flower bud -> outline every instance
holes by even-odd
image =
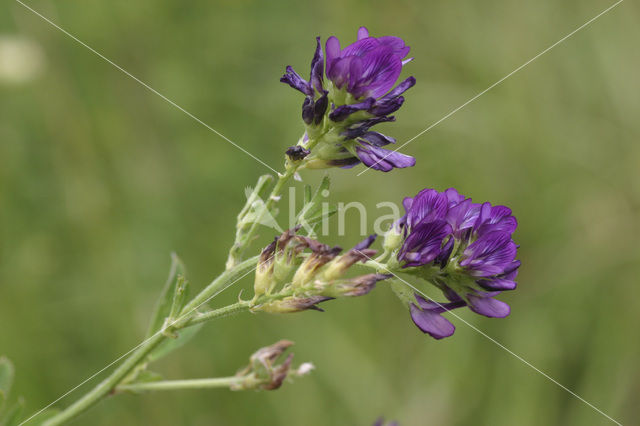
[[[277,239],[276,239],[266,247],[262,251],[256,268],[254,286],[254,297],[257,298],[265,294],[269,294],[273,288],[274,284],[274,280],[272,279],[274,266],[274,258]]]
[[[353,265],[359,261],[364,263],[377,253],[378,251],[367,248],[376,240],[377,234],[372,234],[343,255],[330,262],[322,274],[322,279],[329,281],[339,278]]]
[[[335,298],[333,297],[318,295],[312,295],[314,296],[305,297],[293,296],[287,297],[281,300],[277,300],[258,306],[253,309],[255,311],[261,311],[269,313],[289,313],[298,312],[310,309],[323,312],[323,309],[322,309],[316,305],[320,303]]]
[[[345,280],[340,280],[332,284],[324,293],[336,297],[354,297],[366,295],[374,288],[376,283],[379,281],[392,277],[390,274],[368,274]]]
[[[276,364],[279,357],[294,343],[287,340],[282,340],[272,345],[264,347],[255,352],[250,358],[250,362],[248,366],[238,372],[235,376],[244,379],[231,387],[232,390],[246,390],[251,389],[274,390],[280,387],[288,375],[302,376],[309,373],[313,368],[312,363],[304,363],[297,369],[291,370],[291,363],[294,355],[292,353],[287,356],[282,363]]]

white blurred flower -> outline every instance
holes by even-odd
[[[42,50],[38,44],[23,37],[14,35],[0,35],[0,84],[7,84],[11,85],[23,84],[31,81],[41,74],[44,67],[44,56]]]

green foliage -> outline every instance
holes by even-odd
[[[169,276],[161,293],[158,299],[146,337],[149,337],[162,329],[166,319],[169,318],[173,310],[182,308],[175,306],[180,303],[180,300],[184,301],[184,294],[186,290],[186,283],[184,278],[185,270],[184,265],[178,256],[174,252],[171,255],[171,264]]]

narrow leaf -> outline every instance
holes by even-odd
[[[172,252],[171,256],[172,260],[169,276],[158,300],[152,316],[152,319],[147,334],[147,338],[151,336],[161,329],[164,323],[165,318],[169,316],[173,302],[178,275],[185,276],[185,270],[182,262],[176,254]]]

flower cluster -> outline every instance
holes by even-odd
[[[467,306],[476,313],[490,317],[506,317],[510,312],[509,305],[494,298],[501,292],[516,289],[515,279],[521,262],[516,260],[517,246],[511,238],[517,226],[517,222],[510,209],[504,206],[493,206],[489,203],[478,204],[460,194],[451,187],[442,193],[432,189],[424,189],[412,198],[405,198],[403,202],[406,212],[396,225],[396,233],[402,234],[403,242],[397,253],[397,261],[404,271],[426,279],[441,289],[448,302],[440,303],[427,300],[418,294],[410,304],[411,318],[421,330],[438,339],[452,335],[456,328],[440,314],[456,308]]]
[[[295,235],[296,229],[284,232],[262,251],[256,270],[254,288],[253,311],[261,311],[275,313],[290,313],[310,309],[323,310],[317,306],[321,302],[340,297],[352,297],[365,295],[372,290],[377,282],[390,277],[383,274],[367,274],[345,279],[344,275],[355,263],[368,261],[377,251],[368,248],[375,239],[375,235],[370,236],[343,255],[339,255],[342,250],[340,247],[331,247],[305,236]]]
[[[400,37],[371,37],[364,26],[358,30],[357,41],[342,49],[339,41],[334,35],[325,42],[326,64],[319,36],[316,49],[312,62],[309,81],[305,80],[289,65],[281,80],[305,95],[302,107],[302,117],[307,129],[296,147],[290,147],[287,153],[291,162],[305,159],[307,168],[342,167],[352,167],[361,162],[374,169],[387,172],[393,169],[413,166],[416,162],[413,157],[382,148],[395,142],[394,138],[370,130],[375,124],[396,120],[391,114],[399,109],[404,102],[403,93],[415,84],[415,77],[409,77],[394,88],[404,65],[413,58],[406,59],[410,49]]]

